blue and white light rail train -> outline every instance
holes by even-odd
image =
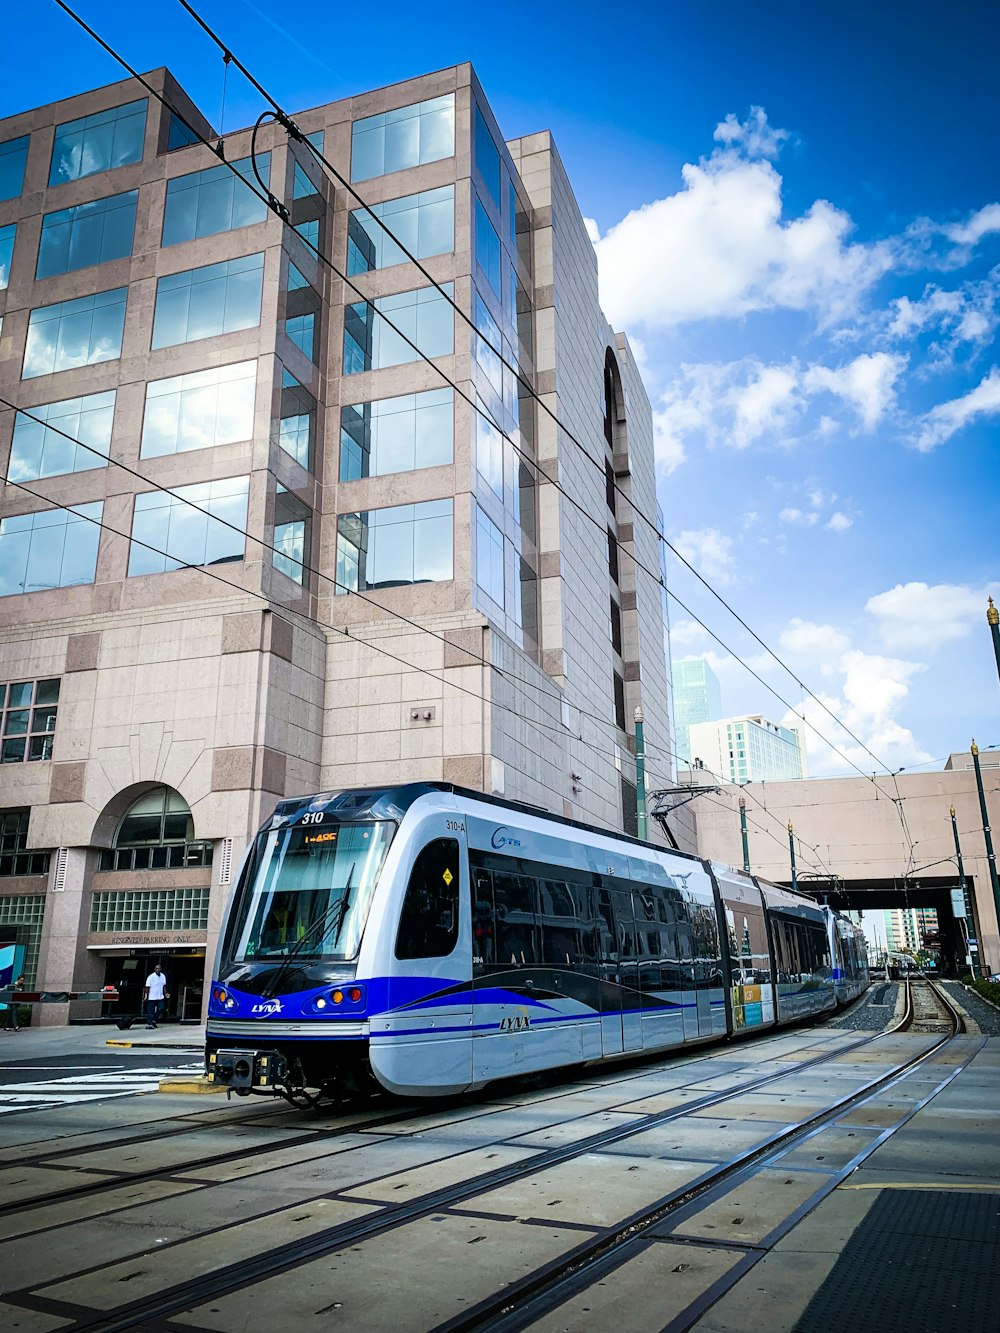
[[[392,788],[344,791],[281,801],[248,850],[225,919],[210,1000],[206,1057],[209,1074],[238,1093],[271,1092],[297,1101],[379,1087],[406,1095],[452,1094],[523,1073],[672,1048],[811,1017],[856,996],[869,982],[861,930],[823,906],[729,868],[446,784],[420,783]]]

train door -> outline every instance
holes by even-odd
[[[676,928],[678,952],[678,975],[680,983],[679,1002],[682,1007],[684,1040],[696,1040],[699,1035],[699,1026],[695,968],[695,957],[693,935],[689,917],[690,905],[686,899],[679,906]]]
[[[604,1054],[642,1049],[641,994],[639,990],[638,962],[635,943],[635,925],[630,892],[618,889],[601,889],[597,893],[601,944],[602,1002],[602,1037]]]
[[[472,1081],[472,1056],[470,1034],[472,999],[469,988],[469,915],[464,850],[457,837],[435,838],[418,851],[409,875],[398,922],[389,981],[389,1012],[372,1055],[386,1081],[398,1090],[411,1087],[415,1092],[425,1085],[465,1087]]]

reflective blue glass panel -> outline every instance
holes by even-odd
[[[128,576],[166,572],[186,566],[208,565],[243,559],[245,545],[244,533],[233,529],[246,529],[249,478],[245,476],[181,487],[169,492],[149,492],[136,495]]]
[[[251,360],[232,365],[212,368],[147,383],[140,457],[153,457],[250,440],[253,436],[257,362]]]
[[[498,209],[501,204],[500,183],[501,179],[500,164],[500,153],[478,105],[475,114],[475,149],[476,161],[481,177]]]
[[[359,181],[449,157],[454,154],[454,94],[447,95],[354,122],[352,129],[352,181]]]
[[[450,498],[416,504],[398,506],[351,515],[341,515],[338,521],[338,592],[402,586],[425,582],[450,580],[453,576],[453,503]]]
[[[153,349],[201,339],[259,325],[260,317],[264,255],[254,254],[163,277],[158,281],[152,343]]]
[[[454,350],[454,311],[448,299],[452,294],[452,284],[443,284],[443,292],[435,288],[423,288],[377,299],[374,303],[359,303],[345,308],[345,345],[344,374],[404,364],[427,357],[450,355]]]
[[[95,577],[103,504],[97,502],[68,509],[49,509],[31,514],[11,516],[0,521],[0,596],[92,583]]]
[[[497,297],[501,297],[501,250],[499,237],[488,216],[480,200],[476,199],[476,258],[479,266]]]
[[[453,461],[454,411],[452,389],[446,388],[342,407],[341,419],[341,459],[340,480],[345,481],[448,464]]]
[[[505,606],[504,595],[504,542],[502,533],[477,504],[476,509],[476,581],[478,588],[502,610]]]
[[[0,228],[0,290],[5,289],[8,285],[16,232],[16,224],[10,224]]]
[[[352,210],[349,219],[349,275],[407,262],[407,258],[397,241],[419,260],[454,250],[454,186],[447,186],[374,205],[369,209]]]
[[[36,309],[30,315],[22,375],[25,379],[120,357],[126,305],[127,289],[121,288]]]
[[[167,183],[163,222],[162,245],[167,246],[261,222],[267,216],[268,208],[253,190],[258,189],[250,159],[242,159],[231,164],[239,176],[252,184],[246,184],[225,164],[171,179]],[[263,180],[268,183],[270,174],[270,153],[258,154],[257,165]]]
[[[97,113],[58,126],[55,135],[49,181],[50,187],[141,160],[148,102],[144,99]]]
[[[129,256],[132,251],[138,196],[137,190],[78,205],[44,216],[35,278],[40,279]]]
[[[26,135],[0,144],[0,201],[21,196],[30,137]]]
[[[30,409],[31,417],[19,412],[16,417],[8,473],[13,480],[29,480],[105,466],[110,448],[116,395],[114,390],[37,406]]]

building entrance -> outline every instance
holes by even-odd
[[[167,978],[167,997],[162,1021],[201,1023],[205,966],[205,949],[137,948],[105,955],[104,985],[116,987],[120,997],[104,1006],[103,1016],[115,1018],[136,1017],[143,1013],[143,992],[146,978],[158,961]]]

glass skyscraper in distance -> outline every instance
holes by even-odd
[[[690,748],[690,724],[714,720],[722,716],[721,692],[718,679],[704,656],[676,660],[673,669],[673,694],[676,731],[676,750],[678,759],[690,763],[693,758]]]

